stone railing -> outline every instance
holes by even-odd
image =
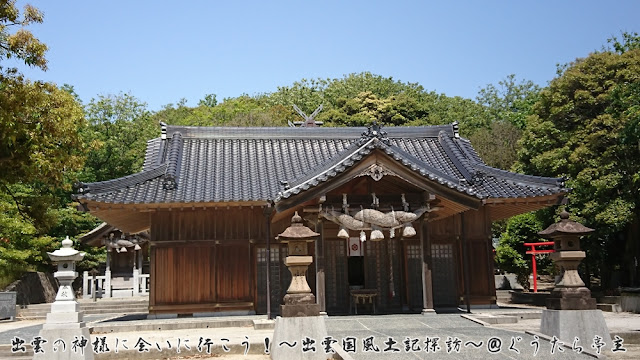
[[[149,293],[150,274],[140,274],[139,277],[138,286],[138,290],[137,294],[140,295],[148,295]]]
[[[94,281],[94,277],[89,274],[88,271],[83,271],[83,298],[89,298],[93,297],[93,292],[95,288],[96,292],[96,298],[107,298],[111,296],[111,286],[110,282],[111,278],[110,274],[102,275],[95,276],[95,283]]]

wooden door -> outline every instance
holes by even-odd
[[[431,252],[433,267],[432,273],[433,287],[434,307],[457,307],[459,303],[458,299],[457,280],[454,247],[452,243],[435,243],[431,245]]]
[[[328,312],[341,313],[348,313],[349,302],[347,264],[346,249],[346,244],[344,240],[331,240],[325,241],[325,269],[326,307]]]
[[[420,244],[417,242],[404,241],[405,271],[405,280],[406,302],[410,309],[415,310],[421,310],[423,306],[422,275],[422,264]]]

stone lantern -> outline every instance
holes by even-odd
[[[327,359],[327,355],[319,348],[315,351],[302,352],[300,345],[292,348],[284,346],[274,346],[284,342],[291,344],[297,344],[306,337],[320,341],[328,336],[324,317],[319,315],[320,311],[320,305],[316,303],[315,297],[312,293],[305,276],[308,267],[314,260],[308,252],[308,243],[313,243],[314,239],[320,235],[303,225],[301,217],[296,212],[292,219],[292,224],[281,234],[276,238],[283,243],[287,243],[289,251],[285,263],[292,275],[292,280],[284,299],[284,303],[281,307],[281,316],[276,319],[274,333],[272,341],[274,345],[271,351],[271,358],[275,360],[295,359],[322,360]]]
[[[43,347],[43,352],[34,353],[34,359],[94,359],[92,348],[89,346],[81,352],[64,351],[53,351],[54,340],[58,339],[62,340],[67,344],[71,344],[73,340],[85,338],[90,344],[90,337],[89,330],[83,321],[83,315],[76,300],[72,284],[78,275],[74,264],[86,255],[72,248],[73,243],[68,236],[62,242],[62,248],[47,254],[53,262],[57,264],[57,272],[53,275],[59,281],[59,288],[54,302],[51,306],[51,311],[47,314],[45,323],[40,332],[40,337],[47,340]]]
[[[585,257],[585,252],[580,250],[580,237],[590,233],[595,230],[569,219],[570,215],[565,209],[560,215],[560,220],[538,234],[553,241],[555,252],[550,255],[561,273],[546,303],[547,309],[543,310],[540,331],[544,334],[557,337],[566,343],[573,343],[576,338],[583,344],[591,344],[597,335],[606,341],[612,340],[601,310],[597,310],[596,302],[580,277],[578,271],[579,264]]]
[[[284,298],[284,305],[281,306],[281,316],[286,317],[309,316],[318,316],[320,308],[316,301],[315,297],[312,293],[305,276],[308,267],[313,261],[312,256],[308,254],[308,243],[313,243],[315,238],[320,235],[303,225],[301,217],[296,212],[292,219],[292,224],[283,232],[276,239],[283,243],[288,243],[288,255],[285,260],[285,264],[288,268],[292,275],[292,280],[290,285]]]
[[[51,307],[51,313],[47,314],[47,324],[52,323],[82,323],[82,314],[79,309],[72,286],[73,281],[77,278],[78,274],[75,270],[75,263],[84,257],[85,253],[79,251],[72,248],[73,243],[68,236],[62,242],[62,248],[47,254],[53,262],[57,264],[58,271],[53,276],[58,279],[59,287],[55,301]]]
[[[585,285],[578,273],[578,267],[580,263],[585,257],[585,252],[580,250],[580,237],[589,234],[595,230],[569,219],[570,214],[565,210],[560,215],[561,220],[538,233],[543,237],[550,239],[554,242],[554,248],[555,252],[550,254],[551,259],[554,261],[560,271],[560,278],[556,283],[551,295],[547,300],[547,308],[558,310],[587,310],[596,309],[596,301],[591,296],[590,290]]]

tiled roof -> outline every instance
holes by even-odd
[[[533,197],[565,192],[562,179],[537,177],[513,173],[489,167],[482,162],[467,140],[458,137],[456,124],[441,126],[370,128],[327,128],[323,127],[297,128],[255,128],[187,127],[169,126],[163,129],[163,138],[149,140],[143,171],[126,177],[98,183],[81,184],[76,198],[100,202],[126,204],[275,201],[290,197],[319,185],[344,172],[376,149],[380,150],[420,176],[479,199]]]

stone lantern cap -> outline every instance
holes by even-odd
[[[594,229],[585,226],[575,221],[569,219],[570,214],[565,210],[563,210],[560,215],[561,220],[551,225],[544,230],[538,232],[539,235],[546,238],[554,238],[560,236],[567,235],[582,236],[590,233],[594,231]]]
[[[62,241],[62,248],[58,249],[53,252],[49,252],[47,253],[50,258],[53,262],[70,261],[80,261],[85,255],[85,253],[72,248],[73,242],[68,236]]]
[[[287,241],[302,241],[306,240],[311,241],[320,234],[313,231],[302,223],[302,218],[299,216],[297,210],[292,218],[292,224],[283,232],[276,237],[276,239],[286,242]]]

